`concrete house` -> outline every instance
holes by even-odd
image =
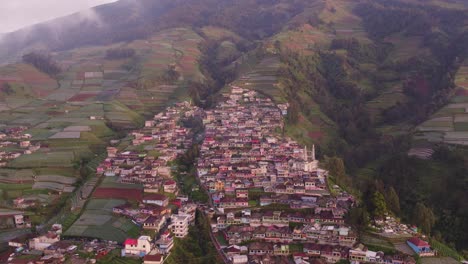
[[[148,236],[141,236],[137,239],[126,239],[124,243],[124,248],[122,251],[122,255],[124,256],[131,255],[143,257],[144,256],[151,252],[152,248],[151,238]]]

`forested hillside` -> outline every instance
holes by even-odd
[[[468,17],[465,10],[443,8],[439,6],[422,5],[399,1],[370,1],[356,4],[351,11],[360,18],[359,24],[364,28],[367,36],[336,37],[304,50],[290,50],[286,41],[275,44],[284,64],[281,71],[284,92],[291,105],[289,116],[289,123],[301,123],[301,116],[312,118],[308,102],[312,100],[320,106],[320,110],[334,122],[338,137],[320,146],[323,156],[338,157],[343,160],[350,178],[343,174],[335,174],[337,182],[358,188],[365,202],[363,209],[376,216],[373,200],[376,193],[384,194],[389,211],[420,227],[427,233],[449,242],[460,250],[466,249],[467,241],[464,234],[468,233],[467,188],[467,152],[464,147],[444,146],[412,138],[414,127],[426,120],[448,102],[458,90],[455,83],[455,77],[468,53]],[[410,148],[431,148],[435,151],[432,159],[425,160],[407,156]],[[319,20],[316,26],[328,27],[337,30],[334,24],[321,24]],[[397,195],[397,207],[393,193]]]

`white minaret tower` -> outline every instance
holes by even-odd
[[[306,145],[304,148],[304,156],[303,157],[304,161],[307,161],[308,160],[307,147]]]
[[[312,151],[312,160],[315,161],[316,160],[315,153],[315,144],[313,144]]]

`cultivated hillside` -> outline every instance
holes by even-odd
[[[176,99],[190,99],[198,105],[209,108],[215,105],[218,95],[228,83],[254,89],[280,103],[288,102],[290,106],[284,133],[307,145],[317,144],[320,159],[329,160],[343,159],[347,172],[334,175],[337,183],[358,191],[363,201],[363,209],[371,211],[369,201],[375,192],[386,193],[393,188],[399,196],[401,208],[395,215],[416,224],[413,212],[417,205],[423,205],[436,215],[425,231],[461,250],[468,249],[467,233],[468,213],[461,201],[468,200],[466,189],[468,171],[465,146],[468,139],[466,82],[468,50],[468,11],[466,1],[458,0],[235,0],[123,0],[0,36],[0,62],[10,64],[0,68],[0,115],[5,126],[27,125],[35,140],[47,140],[53,151],[72,152],[77,158],[80,151],[69,149],[67,142],[50,139],[50,131],[59,132],[71,125],[91,125],[92,131],[85,134],[94,147],[85,150],[87,155],[98,152],[113,133],[140,126],[144,116],[149,116]],[[60,72],[53,74],[38,64],[21,62],[21,56],[30,52],[49,54],[52,61],[59,66]],[[96,121],[85,120],[92,114],[103,118]],[[334,167],[325,162],[332,172],[337,174]],[[18,162],[8,165],[17,168]]]

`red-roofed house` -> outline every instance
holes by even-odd
[[[420,256],[435,256],[435,251],[431,249],[430,244],[425,241],[424,241],[417,237],[413,237],[407,241],[407,243],[413,250],[417,254]]]
[[[151,242],[151,238],[148,236],[141,236],[137,239],[126,239],[124,243],[124,248],[122,254],[124,256],[129,255],[133,255],[142,257],[149,253],[152,249],[153,246]]]
[[[164,183],[163,188],[164,186],[164,192],[173,193],[175,193],[177,189],[177,185],[175,181],[173,180],[168,180]]]

